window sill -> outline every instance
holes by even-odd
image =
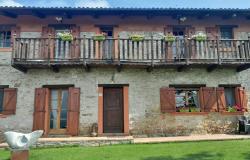
[[[208,112],[175,112],[170,114],[178,116],[180,115],[181,117],[182,115],[186,116],[199,115],[208,115]]]
[[[244,115],[244,112],[219,112],[223,115]]]
[[[0,48],[0,52],[12,52],[12,48],[10,47],[2,47],[4,48]]]

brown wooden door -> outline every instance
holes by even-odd
[[[103,119],[103,129],[104,133],[123,133],[124,124],[123,107],[123,88],[104,88],[103,94],[104,92],[104,99]]]

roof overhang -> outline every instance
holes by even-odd
[[[73,8],[69,7],[55,8],[50,8],[30,7],[0,7],[0,15],[6,16],[12,18],[16,18],[21,15],[30,15],[35,16],[41,18],[45,18],[48,16],[66,16],[67,18],[71,18],[78,15],[89,15],[97,17],[105,15],[115,15],[123,17],[130,16],[145,16],[149,17],[160,16],[170,16],[174,17],[183,16],[195,16],[199,18],[210,16],[221,16],[225,18],[240,16],[245,16],[246,18],[250,18],[250,9],[226,8],[217,9],[205,8]]]

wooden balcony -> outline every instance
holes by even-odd
[[[24,72],[32,68],[51,68],[55,71],[59,71],[60,67],[84,67],[87,71],[91,67],[102,66],[100,67],[111,66],[116,66],[119,72],[124,67],[132,67],[145,68],[149,71],[155,68],[175,68],[179,71],[189,67],[205,67],[207,71],[211,71],[217,68],[230,67],[235,68],[238,72],[246,69],[250,67],[250,42],[247,40],[212,40],[198,41],[191,39],[177,39],[173,42],[166,42],[165,40],[152,38],[137,42],[127,39],[120,38],[116,39],[111,38],[103,41],[97,41],[92,38],[77,38],[70,42],[54,38],[16,38],[13,45],[12,62],[12,66]]]

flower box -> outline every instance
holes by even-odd
[[[172,35],[166,35],[164,38],[165,41],[168,42],[173,43],[176,39],[176,37]]]
[[[200,32],[200,33],[197,34],[192,36],[193,40],[194,38],[195,40],[200,42],[203,41],[207,40],[207,35],[205,34]]]
[[[93,38],[95,41],[104,41],[106,39],[105,35],[101,34],[96,34],[98,35],[94,35]]]
[[[60,39],[60,40],[65,41],[73,41],[73,35],[71,33],[67,32],[63,33],[58,33],[58,35]]]
[[[144,36],[142,35],[132,35],[131,34],[130,39],[135,42],[139,42],[144,40]]]

